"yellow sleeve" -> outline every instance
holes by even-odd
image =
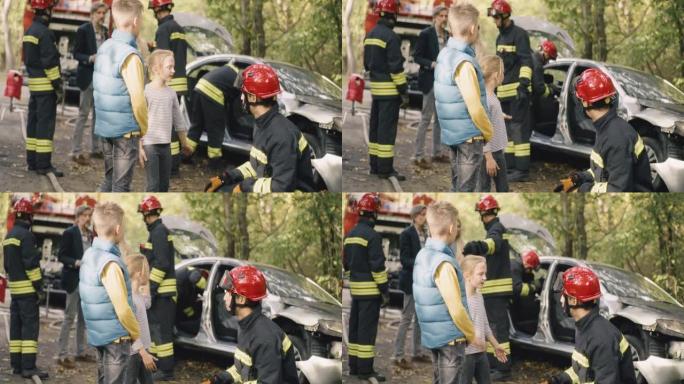
[[[474,326],[466,309],[463,305],[461,299],[461,295],[458,277],[455,270],[452,265],[446,262],[442,262],[437,268],[435,275],[435,282],[439,291],[442,296],[453,321],[457,327],[463,332],[468,342],[471,343],[475,338]]]
[[[481,93],[475,69],[471,63],[464,61],[456,69],[454,79],[461,93],[467,108],[469,114],[474,124],[481,132],[486,141],[490,141],[493,134],[492,126],[485,108],[482,104],[480,99]]]
[[[135,118],[140,128],[141,135],[146,135],[148,124],[148,115],[147,104],[144,92],[144,87],[145,81],[143,64],[138,55],[132,53],[124,61],[121,72],[122,77],[128,89],[131,100],[132,107]]]
[[[139,338],[140,332],[139,325],[131,307],[128,303],[127,298],[128,294],[122,270],[116,263],[110,261],[105,266],[101,274],[101,279],[107,293],[113,305],[117,316],[122,325],[128,332],[134,342]]]

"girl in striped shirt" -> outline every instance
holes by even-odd
[[[496,358],[502,362],[507,362],[507,357],[504,348],[498,343],[490,328],[484,305],[483,295],[479,292],[486,280],[486,260],[483,256],[468,255],[462,260],[461,265],[465,282],[469,313],[473,323],[476,341],[468,345],[465,350],[466,354],[460,379],[460,384],[471,384],[474,378],[478,384],[491,384],[486,344],[487,340],[493,346]]]

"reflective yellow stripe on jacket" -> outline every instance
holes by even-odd
[[[266,154],[262,151],[256,148],[257,147],[252,147],[250,151],[250,157],[254,158],[259,162],[265,165],[269,164],[268,163],[268,158]]]
[[[256,176],[256,172],[252,166],[250,162],[246,162],[244,163],[238,167],[238,169],[241,173],[242,174],[244,179],[255,178]]]
[[[8,287],[11,293],[15,295],[27,294],[36,292],[34,288],[33,283],[29,280],[22,280],[18,281],[8,281]]]
[[[42,77],[40,78],[29,78],[28,83],[30,91],[38,92],[47,91],[54,91],[51,80],[46,77]]]
[[[394,82],[392,81],[371,81],[370,83],[371,95],[382,96],[392,96],[399,95],[399,93]]]
[[[356,244],[367,248],[368,242],[369,241],[361,237],[346,237],[344,241],[344,245]]]
[[[258,178],[255,182],[253,186],[253,192],[262,193],[266,193],[271,192],[271,190],[272,178]]]
[[[368,45],[372,45],[377,46],[381,48],[385,49],[387,44],[386,42],[380,39],[374,38],[368,38],[364,40],[364,46]]]
[[[512,278],[504,278],[500,279],[489,280],[485,281],[483,288],[481,290],[482,295],[488,294],[501,293],[512,292]]]
[[[224,95],[222,91],[208,81],[202,78],[200,79],[194,89],[197,90],[216,102],[221,105],[224,105]],[[187,88],[187,78],[186,80],[186,90]]]
[[[25,43],[31,43],[37,45],[39,44],[39,39],[35,36],[28,35],[24,35],[22,41]]]
[[[177,92],[184,92],[188,90],[188,85],[187,78],[185,77],[175,77],[177,78],[173,78],[168,82],[168,86]],[[222,92],[221,95],[223,95]],[[201,78],[200,81],[202,80]]]
[[[380,295],[380,292],[375,281],[370,281],[360,282],[350,281],[349,283],[350,289],[350,293],[354,296],[375,296]]]
[[[160,284],[158,289],[158,293],[176,293],[176,279],[174,278],[170,278],[166,279],[163,279]]]

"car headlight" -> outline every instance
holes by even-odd
[[[335,341],[330,344],[330,356],[334,359],[341,359],[343,354],[343,343],[340,341]]]
[[[319,127],[323,129],[332,129],[335,123],[334,124],[334,119],[330,121],[325,123],[319,123]]]
[[[332,336],[336,336],[341,337],[342,335],[342,322],[339,320],[320,320],[318,324],[318,331],[325,334]]]
[[[666,335],[678,337],[684,337],[684,322],[676,320],[666,319],[660,319],[656,321],[656,331]]]

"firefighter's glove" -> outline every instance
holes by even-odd
[[[382,296],[381,308],[384,308],[388,306],[390,301],[390,297],[389,293],[383,293]]]
[[[46,296],[45,291],[41,289],[39,290],[36,291],[36,292],[38,300],[38,303],[42,303],[45,302]]]
[[[401,94],[401,103],[400,108],[408,108],[410,102],[408,93],[403,93],[405,94]]]
[[[473,241],[471,241],[465,244],[463,251],[463,255],[479,255],[479,248],[477,242]]]
[[[560,180],[560,184],[559,184],[555,187],[553,191],[556,192],[570,192],[576,188],[577,186],[573,180],[572,177],[568,177]]]
[[[520,100],[525,101],[529,100],[529,92],[528,87],[527,85],[523,85],[523,83],[521,80],[520,84],[517,89],[517,98]]]
[[[543,285],[543,282],[539,280],[534,280],[532,283],[532,284],[534,288],[534,293],[539,294],[541,293]]]
[[[205,380],[201,383],[203,384],[227,384],[232,383],[234,382],[231,375],[226,371],[221,371],[220,373],[216,374],[210,379]]]
[[[60,78],[60,80],[58,80],[53,82],[53,87],[55,91],[56,95],[56,103],[58,106],[58,104],[62,103],[63,100],[65,95],[63,85],[63,83]]]

